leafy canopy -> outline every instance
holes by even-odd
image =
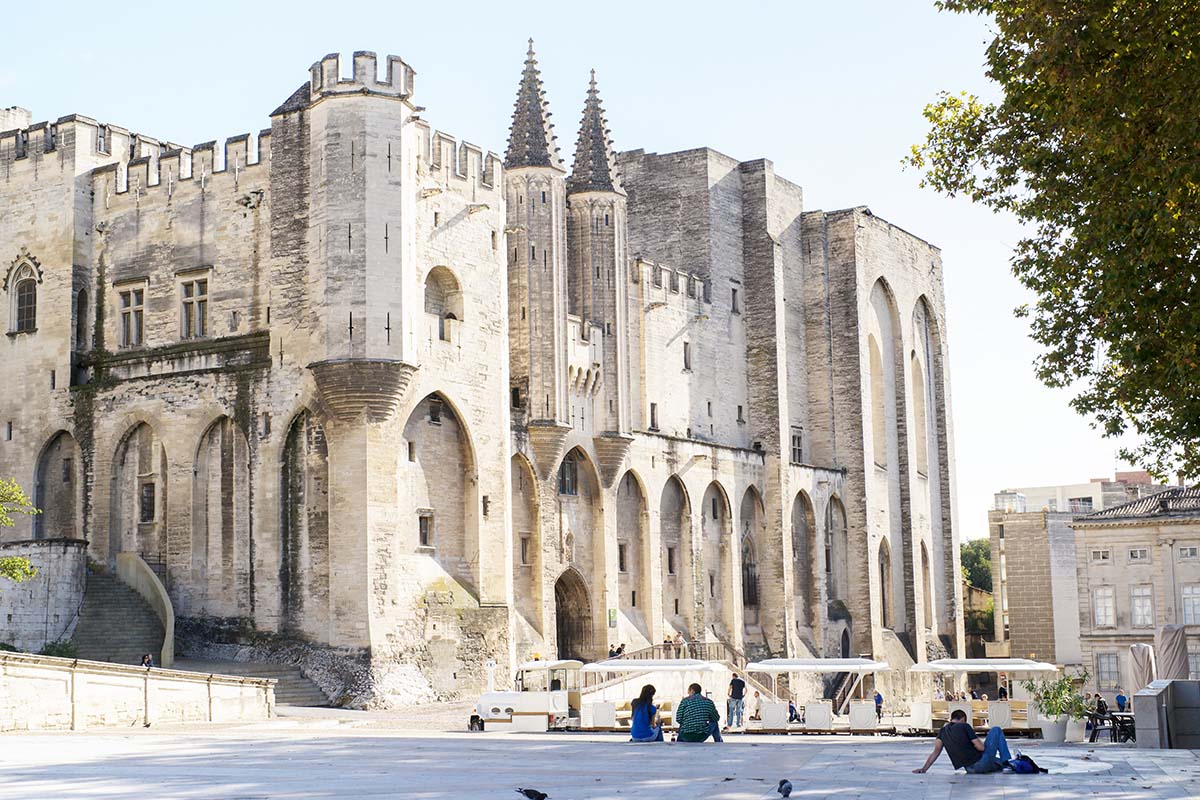
[[[1200,475],[1200,2],[1186,0],[940,0],[940,10],[991,15],[996,33],[986,52],[986,75],[1000,87],[1002,100],[988,103],[973,95],[944,92],[923,111],[931,130],[905,161],[922,172],[922,185],[1012,214],[1031,232],[1017,244],[1012,263],[1015,274],[1037,299],[1016,312],[1030,319],[1032,336],[1044,349],[1035,364],[1036,375],[1049,387],[1074,387],[1073,407],[1111,437],[1134,431],[1140,443],[1120,454],[1164,478],[1173,470],[1186,480]]]
[[[990,539],[977,539],[962,544],[960,548],[960,559],[962,567],[963,578],[972,586],[989,592],[993,591],[991,560]]]
[[[14,525],[13,514],[33,514],[40,513],[32,504],[19,485],[12,479],[0,478],[0,527],[10,527]],[[0,577],[19,583],[34,577],[37,571],[27,558],[14,556],[12,557],[0,557]]]

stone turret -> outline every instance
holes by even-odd
[[[537,469],[545,477],[560,459],[567,435],[567,303],[565,210],[566,206],[566,177],[556,141],[531,39],[518,91],[504,166],[507,213],[512,406],[524,412]]]
[[[600,380],[583,383],[595,387],[584,397],[578,397],[575,402],[589,405],[593,412],[584,418],[591,422],[606,484],[616,475],[628,448],[629,415],[625,404],[630,393],[627,384],[628,337],[624,335],[626,326],[627,207],[625,195],[617,169],[616,159],[593,69],[584,106],[572,172],[567,181],[568,194],[569,310],[580,317],[584,327],[600,335]]]

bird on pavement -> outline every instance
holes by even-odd
[[[547,794],[538,790],[530,788],[516,788],[516,793],[521,794],[529,800],[547,800],[548,796]]]
[[[786,798],[790,797],[793,787],[790,781],[783,779],[780,782],[777,788],[778,793],[783,797]]]

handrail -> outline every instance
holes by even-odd
[[[154,611],[164,626],[164,637],[160,655],[160,667],[170,668],[174,662],[175,617],[172,602],[162,583],[150,567],[137,553],[129,552],[117,553],[117,573],[120,580],[142,596]]]

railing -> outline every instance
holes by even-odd
[[[852,673],[839,673],[837,677],[833,694],[833,706],[835,710],[839,710],[843,708],[854,685],[854,677]]]
[[[117,573],[120,580],[142,596],[160,619],[164,629],[164,638],[160,654],[160,665],[166,669],[174,664],[174,633],[175,621],[172,602],[162,582],[145,561],[137,553],[123,552],[117,554]]]
[[[791,696],[790,690],[785,692],[775,691],[745,673],[749,659],[745,654],[718,636],[718,642],[702,642],[664,643],[626,652],[620,658],[628,661],[687,659],[727,663],[744,677],[751,686],[771,699]],[[582,689],[589,691],[595,691],[645,673],[600,673],[588,672],[582,674]]]

